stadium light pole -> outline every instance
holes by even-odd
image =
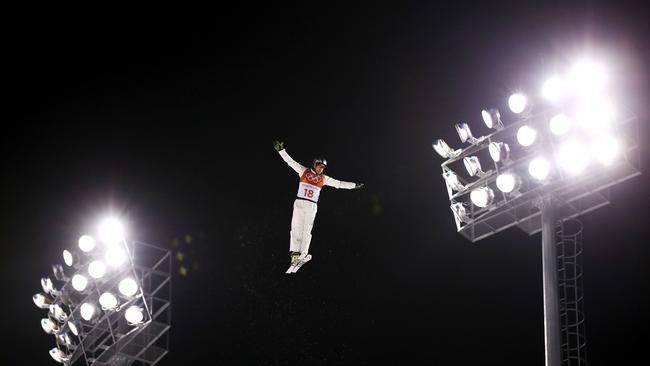
[[[46,277],[41,280],[42,292],[34,295],[33,302],[40,308],[50,310],[48,316],[41,320],[41,326],[46,333],[54,335],[56,346],[49,352],[54,361],[69,366],[77,363],[87,365],[127,364],[156,365],[169,350],[169,331],[171,324],[171,251],[135,241],[127,241],[121,223],[113,218],[101,223],[97,236],[83,235],[78,242],[78,249],[64,250],[62,255],[65,265],[53,265],[57,283]]]
[[[558,274],[556,240],[556,220],[555,209],[550,195],[542,198],[539,204],[541,209],[542,231],[542,260],[543,282],[544,314],[545,347],[546,353],[546,364],[549,366],[561,366],[561,338],[558,289]]]
[[[622,106],[615,107],[606,94],[607,75],[603,67],[594,62],[579,62],[564,76],[553,76],[541,88],[541,101],[523,93],[515,93],[507,100],[513,121],[504,124],[497,108],[484,109],[481,114],[484,124],[494,132],[478,138],[471,135],[468,124],[455,125],[461,141],[470,145],[456,150],[441,139],[434,141],[433,148],[445,161],[440,165],[458,232],[472,243],[514,226],[531,235],[541,232],[545,355],[546,366],[560,366],[563,362],[584,361],[585,346],[584,331],[584,316],[579,308],[571,308],[566,294],[567,282],[563,283],[565,294],[558,293],[561,282],[566,281],[566,266],[577,266],[577,254],[570,258],[558,251],[558,245],[564,245],[564,239],[558,241],[558,228],[562,229],[565,222],[609,203],[609,191],[612,186],[640,174],[640,160],[637,117]],[[578,279],[573,277],[571,286],[577,289]],[[576,312],[571,318],[567,309]],[[573,297],[581,301],[582,293]],[[533,100],[536,108],[542,107],[539,111],[532,108]]]

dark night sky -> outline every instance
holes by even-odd
[[[618,72],[615,82],[641,120],[641,142],[647,145],[650,89],[648,81],[650,18],[640,2],[552,2],[544,4],[452,3],[337,4],[256,6],[249,4],[190,9],[166,8],[9,8],[4,10],[3,47],[5,103],[2,134],[2,271],[5,282],[2,365],[54,365],[47,352],[55,342],[38,325],[44,311],[33,306],[31,296],[39,290],[39,279],[97,216],[110,209],[128,218],[133,238],[173,249],[172,239],[192,235],[195,240],[184,248],[189,274],[174,276],[172,351],[161,364],[359,364],[396,363],[478,365],[540,365],[544,364],[540,240],[513,228],[472,245],[456,233],[432,140],[441,137],[459,146],[452,123],[468,121],[477,135],[489,133],[480,120],[480,109],[494,105],[502,107],[511,89],[537,90],[543,65],[560,64],[586,48],[606,55]],[[643,238],[648,226],[648,147],[642,147],[643,174],[612,190],[612,204],[584,216],[588,356],[591,365],[621,364],[646,355],[650,283],[650,250]],[[366,183],[362,191],[326,190],[322,193],[311,249],[314,259],[292,278],[285,275],[292,204],[298,180],[270,145],[273,139],[282,139],[292,157],[306,165],[316,155],[325,155],[330,163],[327,173],[339,179]]]

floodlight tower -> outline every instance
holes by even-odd
[[[83,235],[78,239],[78,249],[63,250],[65,267],[59,264],[53,266],[54,281],[49,277],[41,278],[42,291],[33,296],[34,303],[40,308],[49,310],[48,316],[40,321],[44,331],[55,336],[56,346],[48,352],[54,360],[67,366],[77,364],[101,366],[154,365],[162,359],[169,349],[169,331],[171,324],[171,252],[142,242],[125,240],[123,227],[118,220],[107,219],[100,225],[97,236]]]
[[[546,366],[579,365],[585,364],[584,315],[580,308],[582,299],[580,264],[582,228],[580,224],[568,234],[566,226],[578,216],[608,204],[610,187],[640,174],[640,161],[637,117],[623,106],[615,106],[605,93],[606,74],[600,64],[584,61],[577,64],[564,77],[554,76],[543,85],[538,105],[544,108],[540,111],[532,110],[530,97],[517,92],[508,99],[508,106],[514,118],[511,123],[504,124],[496,108],[482,110],[482,120],[494,133],[474,139],[467,124],[457,124],[456,129],[462,142],[470,144],[462,149],[453,149],[440,138],[433,143],[434,150],[446,160],[441,167],[458,232],[473,243],[515,225],[530,235],[541,232],[544,306],[545,352]],[[485,161],[490,169],[484,172],[481,161]],[[464,177],[460,174],[463,164],[467,173]]]

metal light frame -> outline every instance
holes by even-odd
[[[520,194],[514,197],[495,189],[495,200],[489,207],[479,208],[472,205],[467,208],[468,222],[456,221],[457,231],[472,243],[513,226],[517,226],[527,234],[532,235],[541,231],[541,211],[538,206],[539,200],[550,195],[559,208],[558,219],[562,221],[586,213],[609,203],[609,188],[614,185],[640,174],[640,157],[638,135],[638,117],[628,110],[613,124],[621,149],[619,158],[611,165],[604,167],[597,166],[584,172],[577,176],[569,176],[558,169],[551,172],[552,176],[543,182],[535,182],[531,179],[525,179],[527,164],[533,157],[542,154],[555,157],[557,150],[546,121],[555,113],[543,112],[515,122],[485,137],[481,143],[464,148],[457,157],[448,159],[441,164],[443,175],[454,171],[466,189],[459,192],[453,192],[448,188],[450,204],[458,202],[469,202],[468,195],[473,188],[488,185],[496,188],[496,177],[503,171],[519,171],[521,178],[525,181],[519,189]],[[475,182],[467,182],[451,167],[465,158],[476,155],[494,142],[505,142],[512,141],[518,129],[524,125],[536,126],[538,133],[547,135],[531,146],[510,155],[508,160],[497,162],[492,161],[493,167]]]
[[[54,297],[52,306],[64,304],[71,309],[66,320],[59,321],[61,331],[55,334],[56,347],[49,352],[56,356],[64,355],[61,363],[68,365],[155,365],[169,352],[169,330],[171,326],[171,270],[172,260],[171,251],[137,241],[129,242],[122,240],[129,261],[123,267],[106,274],[105,278],[97,279],[88,276],[88,287],[81,293],[73,289],[70,280],[66,281],[59,291],[62,295]],[[119,297],[118,284],[127,275],[133,277],[138,286],[138,291],[133,297],[121,302],[117,310],[102,310],[98,300],[101,294],[108,291]],[[123,310],[134,304],[143,307],[144,321],[138,324],[130,324],[126,321]],[[85,301],[95,305],[97,313],[91,321],[83,320],[80,315],[80,307]],[[68,278],[77,273],[85,272],[87,265],[71,267],[74,272]],[[73,333],[69,323],[73,323],[78,335]],[[53,352],[58,349],[64,352]],[[72,341],[72,346],[67,342]]]
[[[572,349],[567,334],[579,333],[584,320],[568,319],[567,306],[560,306],[560,299],[567,301],[567,294],[558,294],[558,287],[570,282],[577,286],[575,278],[558,277],[557,227],[578,216],[608,204],[610,187],[640,174],[640,157],[638,119],[631,111],[621,108],[618,118],[612,123],[615,135],[622,149],[620,156],[607,166],[597,165],[576,175],[565,173],[556,166],[545,179],[537,180],[532,177],[527,178],[529,160],[540,156],[557,157],[556,137],[551,131],[547,121],[558,111],[550,110],[535,114],[528,110],[519,115],[519,119],[512,124],[496,126],[497,131],[480,139],[480,142],[460,151],[458,155],[450,158],[441,164],[443,176],[447,176],[460,161],[466,165],[468,157],[474,157],[495,142],[506,142],[514,140],[520,127],[527,125],[538,131],[535,143],[510,153],[507,159],[491,160],[495,168],[481,174],[469,174],[479,176],[474,182],[466,182],[458,176],[465,189],[455,193],[450,184],[446,184],[451,208],[458,232],[473,243],[515,225],[530,235],[542,232],[542,256],[545,356],[547,366],[560,366],[563,360],[584,360],[585,346],[584,333]],[[479,207],[472,203],[469,197],[474,189],[496,186],[496,178],[503,172],[515,172],[522,180],[515,194],[502,192],[496,188],[494,200],[487,207]],[[569,266],[563,261],[560,270],[565,271]],[[574,347],[579,354],[572,353]],[[571,308],[571,314],[578,313]]]

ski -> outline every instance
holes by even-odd
[[[295,273],[306,263],[312,259],[311,253],[306,256],[300,258],[287,269],[286,273],[288,274]]]
[[[293,273],[296,273],[305,263],[309,262],[312,258],[311,254],[308,254],[307,256],[296,264],[293,269]]]

